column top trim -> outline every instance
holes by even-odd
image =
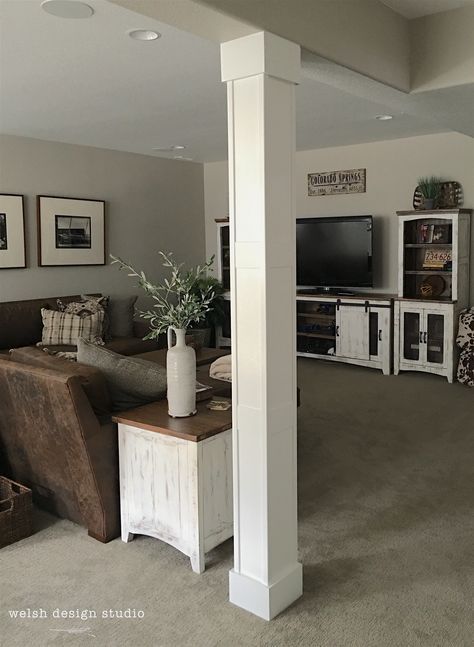
[[[257,32],[257,33],[230,41],[221,44],[221,77],[223,82],[231,81],[253,76],[264,74],[295,84],[299,83],[300,77],[301,61],[300,46],[292,42],[268,32]]]

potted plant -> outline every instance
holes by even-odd
[[[119,258],[111,255],[112,263],[118,263],[120,269],[128,271],[128,275],[138,279],[138,284],[153,301],[151,309],[139,313],[141,317],[149,321],[150,331],[144,339],[157,339],[161,333],[167,332],[168,338],[167,367],[167,394],[169,415],[173,417],[186,417],[196,412],[196,361],[194,349],[186,345],[185,340],[186,331],[192,324],[197,324],[204,319],[215,296],[212,283],[198,290],[197,283],[203,279],[213,263],[213,258],[203,265],[186,270],[183,265],[176,262],[171,253],[159,252],[165,268],[169,271],[169,278],[165,278],[162,283],[156,284],[149,281],[143,271],[137,271],[133,266]],[[172,330],[176,336],[176,345],[172,346]]]
[[[223,285],[217,278],[209,275],[202,275],[195,283],[192,290],[199,296],[203,297],[211,291],[214,296],[209,304],[209,308],[200,322],[191,324],[189,332],[193,335],[196,349],[203,347],[201,346],[209,347],[211,344],[212,333],[216,326],[222,325],[225,319],[225,315],[224,306],[225,300],[223,296],[225,292]]]
[[[423,208],[426,210],[430,210],[434,208],[437,200],[439,197],[443,180],[441,178],[434,176],[422,177],[418,179],[418,188],[423,197]]]

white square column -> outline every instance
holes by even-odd
[[[222,79],[228,88],[229,176],[230,202],[233,392],[234,539],[235,549],[234,569],[230,572],[230,601],[268,621],[302,595],[302,567],[297,558],[297,480],[296,453],[295,214],[293,176],[295,145],[295,87],[300,73],[300,47],[270,33],[261,32],[221,44]]]

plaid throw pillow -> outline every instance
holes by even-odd
[[[93,343],[101,345],[104,343],[101,336],[104,318],[104,311],[84,316],[51,310],[43,309],[41,311],[43,323],[42,343],[44,346],[51,345],[77,345],[77,339],[81,337]]]
[[[102,330],[100,335],[104,340],[108,338],[109,324],[109,319],[107,311],[109,300],[109,296],[96,297],[84,295],[81,295],[81,301],[64,304],[61,299],[57,298],[57,309],[61,312],[78,315],[82,317],[97,313],[98,312],[104,312],[104,317]]]

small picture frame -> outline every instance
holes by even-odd
[[[0,194],[0,269],[22,269],[26,267],[25,230],[24,213],[24,200],[23,195],[13,194]]]
[[[447,224],[433,225],[432,243],[440,244],[451,243],[451,226]]]
[[[423,223],[419,225],[418,232],[418,243],[428,244],[432,243],[433,233],[433,226],[434,225],[430,224]]]
[[[79,266],[104,265],[106,261],[105,250],[105,202],[100,200],[93,200],[48,196],[37,196],[38,224],[38,262],[40,266]]]

